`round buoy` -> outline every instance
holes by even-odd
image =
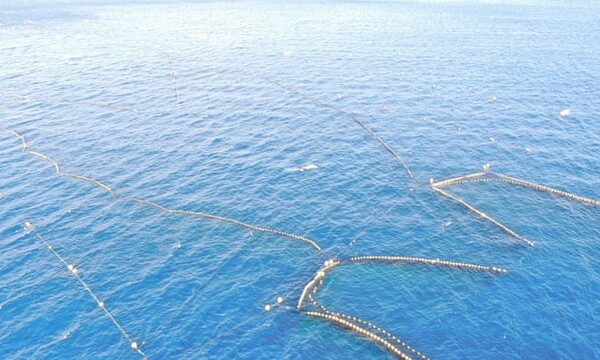
[[[278,297],[276,301],[277,301],[277,304],[282,304],[284,300],[283,297]]]
[[[131,344],[131,348],[134,350],[138,350],[138,346],[137,342],[132,342]]]
[[[269,312],[271,309],[271,305],[265,305],[265,311]]]

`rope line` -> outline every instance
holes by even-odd
[[[33,232],[37,239],[46,246],[47,249],[62,263],[81,285],[90,295],[105,315],[115,326],[130,345],[131,349],[135,351],[145,359],[147,359],[146,354],[141,349],[137,342],[133,340],[130,336],[107,308],[105,304],[96,294],[92,289],[82,278],[79,273],[79,271],[74,265],[69,263],[35,228],[28,220],[24,224],[24,229],[27,231]]]
[[[152,45],[153,47],[157,49],[161,52],[167,55],[169,63],[170,69],[170,75],[173,81],[176,98],[176,102],[180,104],[180,98],[178,82],[179,80],[172,56],[170,52],[157,45]]]
[[[30,154],[41,158],[51,163],[55,168],[57,175],[69,177],[87,182],[97,186],[108,192],[113,197],[126,201],[144,204],[158,209],[166,213],[205,218],[233,224],[259,232],[277,235],[306,243],[310,245],[318,251],[322,250],[320,246],[314,241],[306,237],[274,229],[254,225],[238,220],[207,213],[195,211],[174,209],[168,208],[154,202],[148,200],[132,197],[120,197],[111,187],[92,178],[70,173],[63,173],[57,162],[45,154],[29,150],[28,144],[24,136],[13,130],[7,129],[3,129],[22,141],[22,152]]]
[[[313,103],[326,107],[339,113],[349,118],[365,130],[372,138],[378,142],[394,157],[399,161],[410,179],[414,179],[414,175],[403,158],[394,151],[378,134],[357,117],[353,114],[340,108],[340,107],[334,105],[320,100],[315,97],[300,91],[288,85],[286,85],[278,81],[268,78],[261,74],[255,73],[254,76],[262,79],[276,86],[294,93]]]

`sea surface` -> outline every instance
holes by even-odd
[[[57,175],[53,164],[23,151],[19,138],[0,130],[0,359],[135,359],[140,357],[63,264],[23,224],[27,221],[72,265],[149,359],[385,359],[394,357],[381,346],[337,325],[293,311],[303,287],[327,259],[364,255],[419,256],[501,267],[510,271],[503,275],[411,264],[367,263],[343,266],[330,271],[315,299],[331,310],[362,318],[383,328],[432,359],[600,359],[600,209],[525,187],[494,183],[461,184],[446,188],[536,244],[533,248],[429,189],[428,182],[478,172],[486,162],[497,172],[600,200],[600,1],[400,1],[205,2],[25,1],[0,3],[0,125],[26,136],[29,150],[51,156],[65,172],[93,178],[113,188],[117,198],[88,182]],[[170,208],[200,211],[305,236],[322,245],[322,253],[303,242],[210,219],[170,214],[150,206],[124,201],[126,197],[144,198]],[[400,162],[351,118],[361,120],[402,157],[416,177],[411,181]],[[263,311],[281,295],[284,306]]]

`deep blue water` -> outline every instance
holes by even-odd
[[[392,358],[384,349],[342,328],[289,311],[263,312],[264,305],[281,296],[293,307],[303,286],[327,258],[377,254],[433,257],[505,267],[511,273],[502,276],[415,265],[366,264],[342,267],[329,273],[316,299],[333,310],[358,316],[381,326],[431,358],[478,359],[600,359],[600,209],[525,188],[496,184],[458,185],[451,190],[538,245],[532,249],[427,188],[429,178],[442,179],[478,171],[487,162],[496,171],[600,200],[600,4],[592,1],[497,1],[321,2],[283,3],[106,3],[96,1],[78,4],[23,1],[0,5],[0,125],[25,134],[31,149],[51,156],[68,172],[94,177],[114,188],[120,195],[146,198],[170,207],[208,212],[310,237],[323,246],[322,255],[304,243],[211,220],[169,215],[152,208],[112,199],[98,187],[57,175],[49,163],[20,151],[20,141],[3,131],[0,137],[0,357],[8,359],[102,358],[109,359],[140,358],[88,295],[51,253],[21,226],[27,220],[74,265],[131,336],[142,344],[148,358],[342,359]],[[398,162],[347,116],[266,81],[272,79],[357,116],[372,128],[405,160],[417,177],[411,182]],[[177,102],[167,51],[172,55],[181,102]],[[302,172],[289,169],[306,163],[319,168]],[[138,110],[130,111],[93,105],[101,102]],[[562,109],[571,109],[572,115],[559,118]],[[352,247],[350,239],[367,229]]]

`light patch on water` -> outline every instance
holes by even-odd
[[[302,172],[308,170],[313,170],[318,168],[318,166],[314,164],[310,163],[306,164],[305,164],[298,166],[286,168],[286,171],[291,172]]]

